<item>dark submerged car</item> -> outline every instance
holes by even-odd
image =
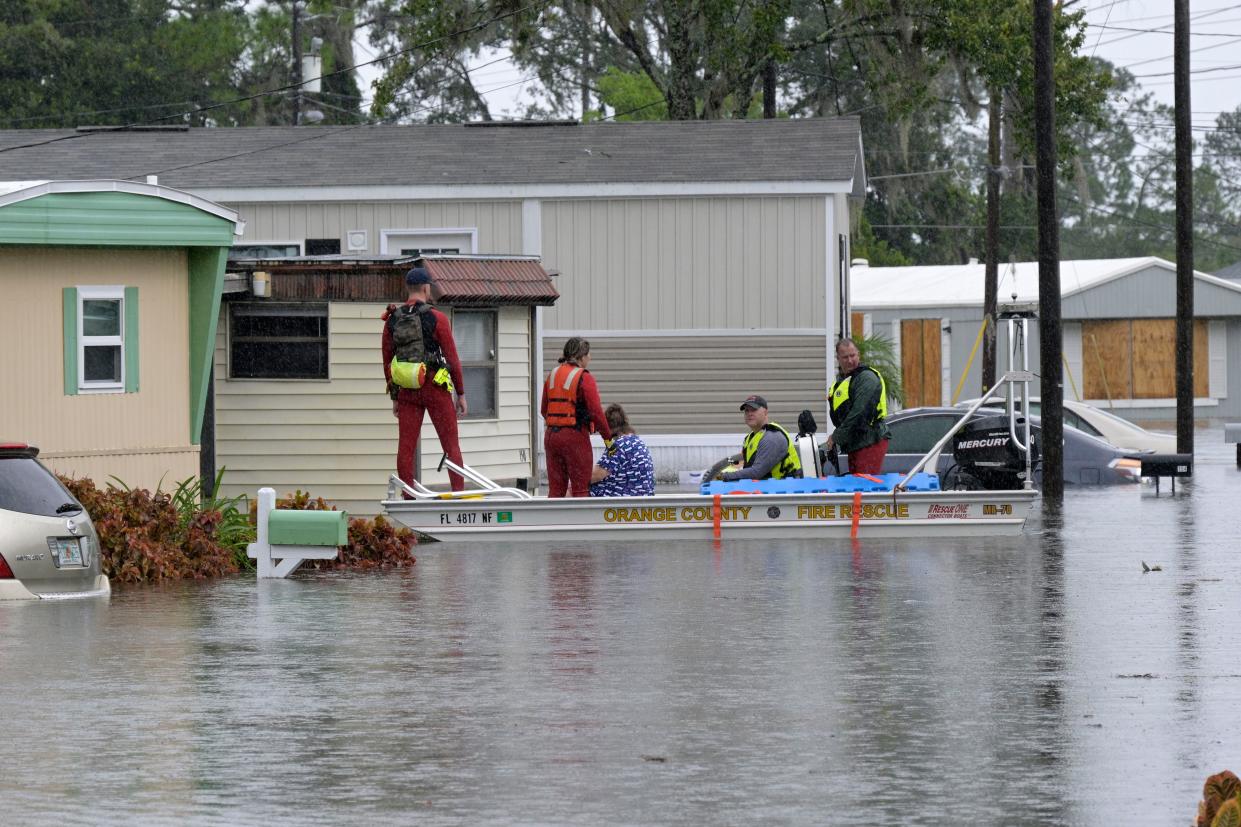
[[[1063,451],[1065,484],[1098,485],[1137,483],[1140,479],[1140,452],[1125,451],[1065,424]],[[907,472],[950,430],[963,414],[961,408],[943,407],[923,407],[900,410],[887,418],[891,437],[883,468],[884,472]],[[939,474],[944,487],[975,487],[980,477],[990,473],[993,478],[982,483],[982,487],[1003,488],[1020,487],[1021,481],[1010,473],[1007,479],[995,479],[996,473],[964,467],[953,454],[953,441],[949,441],[939,456],[933,470]],[[1002,423],[1002,431],[1007,432],[1007,416],[1002,410],[985,408],[977,411],[967,428],[976,423],[990,425]],[[1031,417],[1031,431],[1037,448],[1040,435],[1040,417]],[[1033,475],[1037,487],[1041,482],[1041,464],[1036,464]],[[1010,458],[1016,463],[1018,454],[1009,447]],[[847,472],[846,457],[841,455],[841,468]],[[1017,434],[1023,434],[1019,421]]]

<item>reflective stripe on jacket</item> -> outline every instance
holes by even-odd
[[[578,398],[580,385],[585,369],[567,362],[559,365],[551,372],[548,379],[546,423],[549,427],[577,427],[590,418]]]
[[[777,479],[800,476],[801,468],[800,457],[793,439],[787,430],[775,423],[769,421],[762,430],[749,432],[744,438],[742,451],[743,467],[750,467],[763,436],[769,431],[781,434],[785,437],[788,447],[785,457],[772,469],[771,478]]]

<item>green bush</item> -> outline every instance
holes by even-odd
[[[417,541],[414,534],[409,528],[397,527],[381,515],[371,519],[353,518],[348,521],[348,545],[342,548],[337,558],[328,560],[308,560],[303,563],[303,567],[325,570],[344,568],[364,569],[405,567],[416,563],[411,549]],[[277,500],[276,507],[280,509],[301,510],[337,510],[322,499],[299,490],[285,498]]]
[[[893,342],[881,334],[855,336],[853,340],[858,348],[861,363],[869,366],[877,371],[885,380],[889,405],[903,405],[904,395],[899,357]]]

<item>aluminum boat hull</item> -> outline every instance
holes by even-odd
[[[719,497],[718,533],[721,539],[847,538],[883,538],[1017,535],[1021,531],[1038,492],[1030,490],[960,491],[773,494],[726,495]],[[532,499],[497,498],[386,500],[381,504],[390,518],[420,533],[441,541],[589,539],[604,540],[713,539],[716,535],[715,496],[690,493],[670,494],[643,497]]]

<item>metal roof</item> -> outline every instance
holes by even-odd
[[[550,276],[535,257],[493,255],[413,258],[392,256],[337,256],[229,260],[228,273],[250,274],[255,271],[267,271],[271,278],[272,301],[309,301],[399,302],[407,296],[404,275],[415,261],[429,268],[434,282],[434,301],[454,306],[551,305],[560,297]]]
[[[106,192],[119,192],[153,197],[187,205],[228,221],[234,225],[234,234],[239,236],[244,232],[245,222],[240,220],[236,212],[221,205],[189,193],[165,186],[124,180],[103,179],[99,180],[50,180],[0,181],[0,207],[51,194],[72,194]]]
[[[438,256],[418,259],[428,270],[443,301],[454,304],[471,303],[494,303],[540,305],[552,305],[559,297],[550,275],[535,258],[527,257],[504,258],[495,256],[477,257],[460,257]]]
[[[161,184],[186,188],[258,188],[295,186],[492,185],[614,183],[781,182],[853,182],[855,191],[863,178],[859,119],[844,118],[526,125],[379,125],[231,128],[196,128],[174,131],[128,130],[0,130],[0,179],[114,178],[144,180],[146,175],[158,175]]]
[[[914,307],[946,307],[982,305],[986,264],[978,262],[958,265],[887,267],[852,266],[850,280],[850,300],[854,309]],[[1089,260],[1065,260],[1060,262],[1060,280],[1062,297],[1066,298],[1118,278],[1152,267],[1175,271],[1175,264],[1157,257]],[[1001,301],[1035,301],[1039,295],[1038,261],[1000,264],[997,290]],[[1195,279],[1240,292],[1238,284],[1195,270]]]

